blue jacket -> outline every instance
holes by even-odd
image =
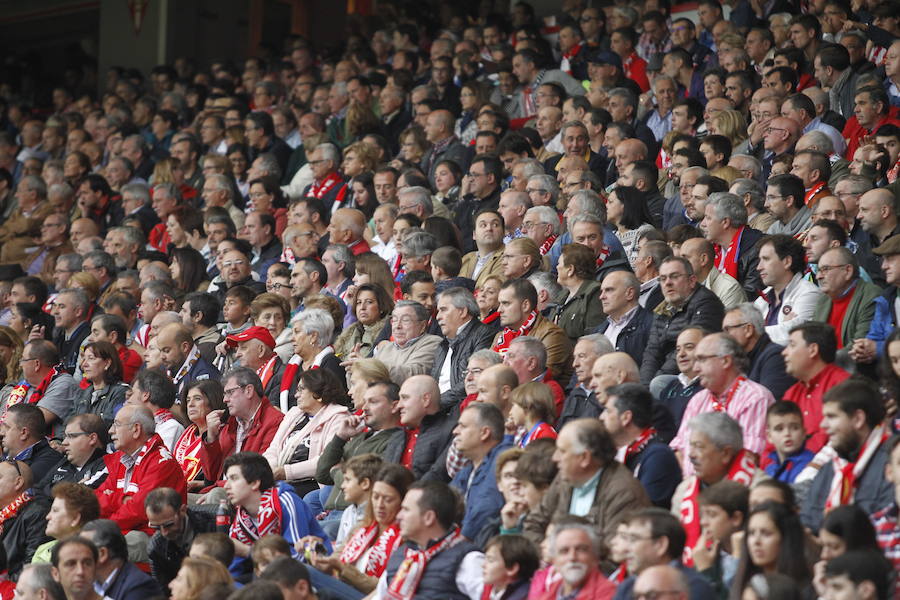
[[[789,387],[796,383],[796,379],[787,373],[782,352],[784,347],[771,341],[768,335],[764,332],[754,347],[749,353],[750,367],[747,376],[750,380],[760,384],[769,389],[775,398],[781,398]]]
[[[221,379],[221,374],[217,368],[205,360],[201,356],[180,381],[177,385],[177,397],[182,405],[186,405],[186,401],[187,389],[191,382],[199,380],[212,379]]]
[[[126,562],[119,570],[104,595],[114,600],[141,600],[158,596],[162,594],[158,584],[152,577],[139,569],[132,562]]]
[[[804,446],[802,451],[792,456],[788,456],[783,464],[779,462],[778,453],[774,450],[769,453],[769,458],[771,462],[765,467],[765,473],[773,478],[786,483],[793,483],[796,478],[799,474],[813,458],[815,454]]]
[[[669,510],[673,493],[681,481],[681,472],[679,463],[674,453],[669,446],[658,439],[653,440],[639,453],[628,458],[626,465],[641,483],[646,491],[649,498],[654,505]]]
[[[473,467],[471,463],[462,469],[451,482],[451,486],[458,490],[464,496],[466,511],[462,523],[461,534],[472,541],[490,518],[498,516],[504,504],[504,499],[497,488],[496,469],[496,460],[500,453],[513,446],[506,436],[503,441],[492,449],[471,476]]]
[[[695,570],[685,566],[679,561],[672,561],[671,565],[678,569],[683,575],[688,584],[689,590],[689,596],[691,600],[708,600],[714,598],[715,594],[706,579]],[[637,577],[632,575],[621,584],[617,589],[613,600],[628,600],[634,597],[632,593]]]
[[[883,354],[885,341],[897,325],[893,308],[894,303],[897,298],[898,289],[894,286],[889,286],[883,294],[875,299],[875,314],[866,337],[876,342],[877,353],[879,356]]]
[[[650,333],[654,317],[652,310],[638,305],[638,309],[625,327],[619,334],[616,340],[616,351],[624,352],[633,358],[638,365],[641,363]],[[593,330],[592,333],[603,333],[609,328],[609,321],[606,320]]]

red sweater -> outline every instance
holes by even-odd
[[[99,502],[101,518],[110,519],[116,522],[124,533],[131,530],[141,530],[151,536],[155,532],[149,528],[143,501],[149,492],[159,487],[170,487],[179,492],[183,501],[187,502],[186,482],[182,469],[171,455],[158,435],[154,434],[144,445],[138,455],[137,461],[126,490],[125,485],[126,466],[121,461],[125,452],[119,451],[103,457],[109,473],[105,481],[95,492]]]
[[[214,443],[208,443],[205,438],[198,453],[204,472],[208,480],[215,480],[222,484],[222,468],[225,458],[229,456],[235,452],[237,437],[237,418],[231,415]],[[282,420],[285,416],[264,397],[259,409],[249,430],[240,451],[256,452],[261,454],[269,447]]]
[[[823,398],[824,394],[831,388],[849,378],[851,374],[834,364],[828,364],[822,371],[812,378],[808,384],[800,381],[789,388],[783,396],[783,400],[792,401],[799,405],[803,414],[804,425],[808,439],[806,447],[815,454],[828,442],[828,437],[821,429]]]

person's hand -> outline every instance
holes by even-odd
[[[351,417],[343,422],[339,427],[335,434],[339,438],[344,441],[348,440],[363,432],[365,428],[365,423],[362,417],[355,415],[351,415]]]
[[[323,539],[317,536],[312,535],[308,535],[301,538],[295,544],[295,548],[299,554],[303,554],[307,549],[311,550],[318,544],[324,544]]]
[[[356,343],[353,347],[343,358],[345,359],[340,363],[345,369],[351,367],[354,362],[360,358],[360,353],[362,345],[361,343]]]
[[[505,422],[505,433],[508,435],[514,435],[518,432],[518,427],[515,423],[511,418],[507,418]]]
[[[45,326],[38,325],[34,325],[29,332],[28,337],[28,341],[40,340],[45,339],[45,332],[46,334]]]
[[[210,443],[217,441],[220,431],[224,425],[223,418],[225,411],[224,409],[212,411],[207,414],[206,420],[207,424],[206,440]]]
[[[714,564],[718,551],[719,543],[715,540],[705,531],[700,537],[696,545],[694,546],[692,556],[697,570],[700,571],[708,569]]]
[[[506,503],[501,510],[501,518],[502,524],[505,529],[512,529],[517,527],[519,519],[521,516],[528,508],[527,504],[521,499],[517,498]]]
[[[205,486],[203,480],[192,480],[187,483],[188,491],[192,492],[196,492],[200,490]]]
[[[862,338],[860,339],[854,340],[853,344],[849,351],[849,355],[855,362],[869,363],[875,360],[877,347],[875,341],[867,338]]]
[[[734,532],[731,536],[731,552],[732,556],[736,559],[740,559],[741,557],[743,545],[745,534],[743,530]]]
[[[355,306],[355,298],[359,287],[355,284],[351,284],[346,290],[345,299],[345,303],[347,307],[351,307]]]
[[[328,574],[333,577],[337,577],[341,569],[341,562],[339,557],[333,555],[329,556],[320,555],[316,552],[312,552],[310,558],[312,565],[318,570]]]
[[[221,342],[215,346],[215,351],[217,355],[225,355],[227,351],[227,344],[226,340]]]
[[[826,588],[825,573],[826,560],[821,560],[815,563],[812,584],[819,598],[825,597]]]
[[[762,120],[752,126],[752,131],[749,131],[751,143],[755,146],[761,142],[770,124],[772,119],[768,119]]]
[[[273,469],[273,476],[276,481],[281,481],[286,479],[286,476],[284,466],[279,466]]]
[[[471,176],[469,174],[465,174],[462,179],[460,186],[460,195],[464,196],[472,193],[474,187],[475,179]]]

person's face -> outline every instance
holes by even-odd
[[[853,269],[851,265],[845,262],[841,255],[835,252],[826,252],[818,262],[819,267],[816,276],[821,290],[834,298],[845,292],[853,279]]]
[[[467,453],[476,452],[484,443],[481,437],[483,428],[479,427],[477,416],[475,410],[464,410],[460,416],[456,426],[453,430],[456,449],[465,457]]]
[[[722,239],[728,231],[726,227],[724,219],[719,219],[713,206],[708,205],[704,207],[704,217],[700,224],[700,228],[704,233],[706,238],[712,241],[718,241]]]
[[[805,431],[802,418],[796,415],[772,415],[767,420],[766,431],[768,439],[775,447],[778,451],[787,454],[791,454],[801,449],[803,443],[805,438]]]
[[[250,274],[250,267],[248,259],[242,252],[236,251],[230,251],[225,254],[222,263],[222,273],[226,283],[236,283],[245,280]]]
[[[732,458],[730,450],[719,448],[703,433],[691,431],[688,455],[690,460],[699,479],[705,483],[711,484],[719,481],[726,474]]]
[[[724,392],[725,388],[730,382],[732,375],[729,362],[734,357],[720,357],[718,342],[712,338],[705,338],[696,347],[695,357],[696,369],[699,373],[701,386],[717,394]]]
[[[232,465],[226,471],[224,488],[227,496],[230,502],[233,506],[239,506],[247,504],[253,498],[259,494],[259,481],[251,483],[246,481],[239,465]]]
[[[597,257],[603,249],[604,245],[603,241],[604,235],[601,227],[597,224],[593,223],[582,222],[576,223],[572,229],[572,237],[574,242],[587,246],[594,252]]]
[[[177,510],[166,504],[160,512],[147,511],[148,524],[150,528],[159,531],[162,537],[172,541],[177,541],[181,536],[184,530],[186,506],[183,505],[181,509]]]
[[[186,413],[188,418],[192,423],[199,424],[204,423],[206,416],[211,410],[209,402],[204,393],[198,388],[193,388],[187,393],[186,402]]]
[[[687,299],[693,291],[697,279],[692,275],[688,274],[685,266],[679,261],[671,261],[664,264],[660,267],[660,272],[659,279],[665,299],[671,304],[677,305]]]
[[[82,320],[82,312],[76,303],[74,297],[69,294],[60,294],[57,298],[53,305],[52,312],[57,327],[64,329],[71,329]]]
[[[782,352],[784,359],[786,371],[795,377],[804,380],[815,363],[815,359],[812,353],[812,348],[805,340],[801,332],[797,331],[789,334],[789,339],[787,344]]]
[[[760,569],[767,571],[777,564],[782,536],[769,514],[763,512],[752,515],[749,520],[747,530],[747,543],[751,562]]]
[[[877,122],[881,116],[880,112],[882,108],[881,102],[877,104],[873,102],[869,93],[861,93],[856,95],[854,103],[854,113],[860,124],[867,129],[871,129]]]
[[[558,533],[555,540],[555,556],[552,563],[569,585],[577,588],[591,571],[597,567],[597,557],[592,546],[591,541],[586,532],[575,529],[568,529]]]
[[[560,477],[565,481],[572,483],[577,483],[580,478],[583,471],[587,452],[579,453],[575,452],[575,437],[574,432],[571,428],[567,430],[564,428],[557,439],[556,447],[551,458],[558,467]]]
[[[499,290],[498,298],[498,308],[500,316],[501,324],[507,327],[518,327],[527,318],[528,302],[517,299],[511,287]]]
[[[716,541],[726,540],[736,528],[735,519],[730,516],[721,506],[712,504],[701,504],[699,517],[702,531]]]
[[[626,538],[629,542],[626,556],[626,560],[629,572],[638,573],[649,567],[660,564],[665,561],[664,547],[661,542],[661,538],[654,538],[649,521],[642,521],[634,520],[627,525]]]
[[[182,345],[176,343],[175,339],[169,332],[161,333],[157,336],[157,341],[163,362],[171,369],[177,369],[184,361],[186,357],[186,353]]]
[[[83,354],[82,365],[82,371],[86,379],[93,382],[98,382],[102,381],[105,375],[106,371],[109,367],[110,361],[103,359],[98,356],[90,349],[86,349]]]
[[[587,145],[589,141],[586,131],[579,127],[568,127],[565,131],[562,137],[562,143],[567,155],[572,156],[584,156]]]
[[[859,416],[861,411],[852,416],[842,411],[836,402],[828,402],[823,405],[823,417],[821,425],[829,439],[829,443],[841,457],[848,458],[852,456],[858,451],[861,440],[858,428],[862,425],[861,421],[864,417]]]
[[[759,261],[757,269],[765,285],[770,286],[787,279],[791,275],[790,268],[791,257],[786,257],[783,259],[779,258],[772,244],[766,244],[760,249],[759,256]]]
[[[790,25],[789,32],[789,36],[794,47],[800,49],[805,49],[808,44],[814,39],[812,34],[814,30],[808,30],[802,25],[798,23]]]
[[[65,500],[61,496],[53,499],[52,505],[46,517],[47,522],[46,529],[46,534],[56,539],[61,539],[76,531],[79,525],[79,516],[76,512],[68,510]]]
[[[402,346],[411,340],[419,336],[423,333],[427,323],[418,319],[414,309],[410,306],[395,308],[391,321],[392,328],[395,342]]]
[[[468,320],[468,312],[463,308],[456,308],[448,298],[443,296],[437,301],[437,320],[443,334],[448,337],[455,337],[458,328]]]
[[[87,546],[79,543],[72,543],[63,547],[58,556],[58,566],[53,567],[54,575],[66,592],[68,597],[77,598],[83,598],[91,593],[94,583],[96,566],[93,554]]]

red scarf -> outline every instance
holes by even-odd
[[[898,176],[900,173],[900,157],[898,160],[891,168],[886,175],[888,183],[892,183],[897,180]]]
[[[813,185],[808,192],[806,192],[804,200],[804,204],[809,207],[811,207],[811,203],[814,197],[825,187],[827,182],[822,181]]]
[[[158,410],[154,412],[154,418],[156,425],[163,424],[169,420],[175,418],[171,410],[163,408]]]
[[[53,379],[64,372],[58,366],[54,366],[48,373],[40,383],[34,388],[34,392],[28,400],[28,404],[37,404],[42,398]],[[27,396],[31,385],[24,380],[12,389],[6,405],[11,406],[23,402]]]
[[[532,311],[528,316],[526,320],[522,326],[515,330],[505,327],[501,333],[500,339],[496,342],[492,348],[493,351],[503,354],[508,352],[510,343],[518,337],[529,334],[535,323],[538,315],[536,311]]]
[[[258,369],[257,374],[262,382],[263,389],[265,389],[273,376],[275,372],[275,367],[278,356],[277,354],[273,354],[271,358],[263,365]]]
[[[655,437],[657,433],[653,427],[650,427],[641,432],[641,433],[633,442],[626,447],[622,461],[625,465],[631,456],[639,454]]]
[[[279,396],[279,400],[280,408],[283,413],[287,413],[290,407],[290,387],[300,369],[302,358],[295,353],[290,359],[285,368],[284,374],[281,381]]]
[[[340,557],[341,562],[345,564],[354,564],[361,558],[366,550],[371,546],[372,550],[367,559],[364,571],[369,577],[380,577],[386,568],[388,560],[401,539],[399,527],[399,523],[395,522],[378,536],[378,522],[374,522],[367,527],[361,527],[356,530],[347,542],[342,551]]]
[[[697,476],[693,476],[691,480],[687,491],[680,505],[680,518],[686,533],[686,543],[684,549],[683,562],[688,566],[693,566],[692,551],[700,537],[701,531],[699,515],[699,494],[701,490],[701,482]],[[751,454],[743,448],[735,458],[725,479],[736,482],[748,487],[752,480],[756,468],[756,464]]]
[[[747,378],[743,376],[739,376],[728,390],[726,391],[724,401],[714,394],[710,393],[713,404],[713,412],[727,412],[728,407],[738,389],[743,382],[747,380]]]
[[[320,182],[314,181],[310,187],[308,194],[309,195],[321,200],[334,186],[340,183],[342,184],[343,180],[337,172],[331,172]]]
[[[419,550],[407,547],[404,559],[395,575],[389,584],[386,597],[393,600],[410,600],[415,597],[417,589],[429,561],[438,553],[454,546],[464,539],[457,527],[439,541],[423,550]]]
[[[567,74],[572,75],[571,65],[571,61],[578,55],[582,48],[582,44],[578,43],[577,45],[570,49],[570,51],[564,54],[563,54],[560,65],[560,69],[567,73]]]
[[[181,435],[175,445],[173,454],[175,459],[179,464],[184,472],[186,481],[191,481],[195,479],[200,472],[202,467],[199,457],[199,451],[202,440],[197,425],[192,424]]]
[[[551,234],[544,242],[539,249],[541,256],[545,256],[549,251],[555,242],[558,236]]]
[[[18,496],[9,504],[0,511],[0,535],[2,535],[5,524],[7,520],[14,518],[25,504],[32,500],[33,496],[32,492],[30,490],[26,490]]]
[[[858,479],[866,469],[872,457],[881,445],[889,436],[889,430],[883,425],[878,425],[871,432],[860,449],[855,461],[851,462],[838,456],[833,458],[833,469],[834,473],[831,486],[825,504],[825,513],[839,506],[847,505],[853,502],[856,489],[859,483]]]
[[[238,506],[235,518],[228,536],[250,546],[258,539],[268,534],[281,535],[282,515],[282,508],[277,489],[274,487],[262,493],[256,523],[243,507]]]
[[[604,245],[600,253],[596,259],[596,265],[598,269],[602,266],[610,254],[609,248],[604,243]]]
[[[485,324],[489,324],[498,319],[499,317],[499,311],[495,310],[481,321]]]
[[[716,267],[719,271],[727,274],[736,279],[738,278],[738,260],[739,242],[745,226],[741,226],[731,241],[726,252],[722,253],[722,247],[717,245],[716,248]]]

